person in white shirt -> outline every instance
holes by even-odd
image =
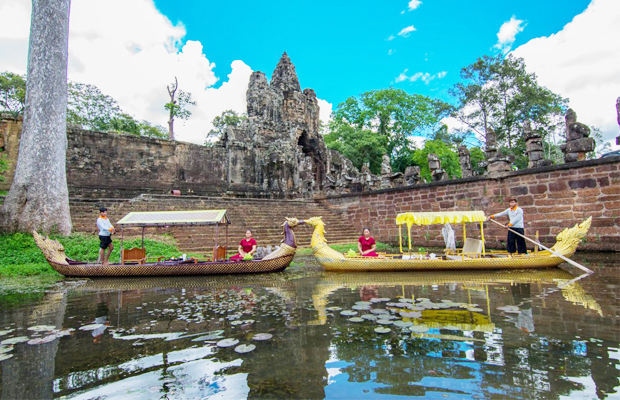
[[[98,263],[101,263],[106,266],[109,262],[109,257],[113,249],[111,234],[115,233],[115,229],[107,217],[107,208],[101,206],[99,218],[97,220],[97,227],[99,230],[100,246]]]
[[[509,201],[510,208],[500,213],[496,214],[490,216],[491,220],[501,216],[508,215],[509,221],[506,225],[509,229],[507,239],[507,251],[512,254],[518,251],[519,254],[527,254],[527,250],[525,240],[524,238],[515,234],[516,232],[524,236],[524,214],[522,209],[516,204],[518,203],[516,198],[511,198]]]

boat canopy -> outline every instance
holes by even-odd
[[[411,212],[398,214],[396,218],[396,224],[401,225],[405,224],[410,228],[413,224],[420,225],[442,224],[449,223],[480,222],[486,221],[486,217],[483,211],[447,211],[443,212]]]
[[[227,210],[194,210],[192,211],[166,211],[144,212],[131,212],[116,223],[122,227],[136,227],[159,226],[206,225],[226,225],[230,224],[227,214]]]

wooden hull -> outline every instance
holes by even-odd
[[[361,272],[382,271],[417,271],[440,270],[486,270],[509,269],[544,268],[556,267],[564,261],[560,258],[549,254],[538,253],[524,256],[509,258],[479,258],[460,260],[424,259],[405,260],[401,259],[372,257],[362,258],[345,258],[323,257],[315,254],[317,261],[328,271],[357,271]]]
[[[258,260],[231,262],[227,261],[219,262],[165,262],[129,265],[111,264],[107,265],[82,263],[74,261],[65,264],[47,260],[54,270],[67,277],[119,277],[142,276],[169,276],[192,275],[237,274],[246,274],[275,272],[284,270],[292,261],[294,253],[267,260]]]

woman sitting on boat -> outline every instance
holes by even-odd
[[[370,235],[370,230],[367,228],[363,228],[363,235],[359,238],[358,243],[358,249],[361,255],[367,257],[377,257],[378,255],[376,252],[376,244],[374,239]]]
[[[238,248],[238,254],[235,255],[229,258],[230,261],[236,261],[243,260],[244,257],[249,258],[248,255],[252,258],[257,248],[257,244],[256,240],[252,236],[252,231],[248,229],[245,233],[245,238],[240,241]]]

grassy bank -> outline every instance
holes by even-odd
[[[61,277],[47,263],[42,253],[36,245],[32,236],[28,234],[18,233],[0,235],[0,277],[4,278],[8,277],[46,275]],[[76,233],[68,237],[56,236],[50,236],[63,244],[67,257],[83,261],[96,261],[98,257],[99,245],[99,240],[97,236]],[[171,239],[163,238],[159,240],[147,238],[145,244],[147,255],[172,257],[182,254]],[[137,238],[124,241],[124,248],[140,247],[141,239]],[[119,240],[114,240],[115,247],[110,257],[111,261],[118,260],[120,255],[119,250]]]

